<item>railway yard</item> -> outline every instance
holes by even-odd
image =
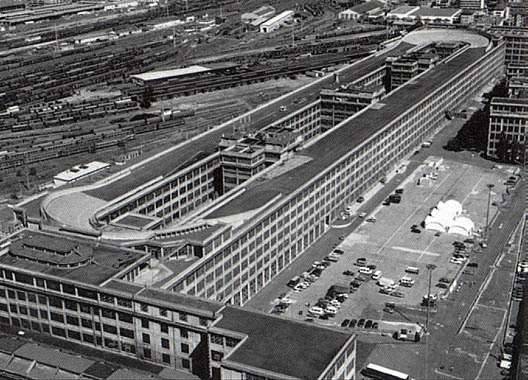
[[[140,151],[142,157],[202,132],[282,94],[313,80],[322,73],[361,58],[376,50],[381,42],[394,36],[395,32],[379,25],[343,25],[336,29],[335,9],[328,5],[306,2],[291,5],[286,1],[281,6],[294,6],[300,24],[278,30],[270,35],[250,30],[240,22],[240,14],[259,5],[224,1],[211,8],[207,2],[194,2],[195,9],[179,9],[177,3],[169,2],[167,6],[117,12],[95,7],[89,12],[72,7],[61,11],[53,7],[32,11],[25,23],[13,17],[3,21],[9,30],[0,33],[0,170],[2,174],[2,195],[4,199],[28,196],[46,186],[56,173],[78,163],[98,159],[115,162],[131,151]],[[130,77],[145,72],[191,66],[206,65],[214,69],[202,74],[178,77],[146,85],[135,82]],[[246,101],[241,101],[240,91],[244,92]]]

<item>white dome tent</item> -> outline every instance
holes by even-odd
[[[425,219],[425,228],[428,230],[458,234],[466,236],[472,236],[474,229],[474,223],[467,217],[461,215],[463,210],[461,205],[458,201],[450,199],[445,202],[440,201],[436,207],[431,210],[430,214]]]
[[[448,232],[449,233],[459,234],[461,235],[468,236],[468,237],[472,235],[474,231],[475,227],[474,223],[470,219],[466,217],[460,216],[455,219],[453,224],[449,227]]]

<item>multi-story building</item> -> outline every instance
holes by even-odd
[[[0,323],[58,337],[80,344],[189,371],[203,379],[246,379],[256,375],[273,379],[292,378],[334,378],[338,376],[349,379],[355,377],[355,338],[348,333],[249,311],[207,300],[133,283],[134,277],[149,275],[155,277],[157,273],[145,274],[152,259],[149,254],[110,245],[91,240],[67,237],[52,233],[25,230],[19,232],[9,240],[2,241],[0,252]],[[270,328],[275,332],[272,336],[268,334]]]
[[[385,94],[385,88],[380,85],[375,86],[354,86],[344,87],[337,90],[325,90],[321,91],[321,122],[323,126],[329,128],[333,127],[344,120],[368,106],[379,101]]]
[[[425,49],[411,54],[395,57],[389,57],[386,63],[387,75],[390,79],[390,89],[392,90],[404,84],[412,78],[427,70],[436,64],[439,60],[439,56],[434,52],[429,49]]]
[[[507,27],[493,27],[492,30],[497,36],[501,36],[504,40],[506,45],[506,64],[519,63],[528,63],[528,29],[519,27]]]
[[[524,98],[496,98],[492,98],[490,109],[490,119],[487,151],[487,155],[491,157],[497,157],[497,152],[499,144],[506,142],[505,150],[511,150],[511,145],[515,143],[524,144],[528,133],[528,99]]]
[[[314,100],[301,102],[302,98],[311,96],[321,84],[335,89],[334,75],[319,79],[292,94],[295,99],[287,107],[301,103],[293,113],[284,114],[287,95],[249,114],[264,113],[265,118],[247,126],[245,136],[219,144],[233,126],[218,128],[134,166],[101,183],[51,193],[42,198],[31,200],[17,208],[16,216],[29,227],[54,230],[87,237],[92,250],[77,248],[70,243],[44,249],[19,247],[32,234],[26,231],[6,248],[0,262],[4,268],[2,284],[16,293],[7,294],[6,305],[16,298],[17,308],[4,307],[3,322],[31,327],[32,319],[20,313],[17,290],[64,297],[76,305],[46,299],[47,306],[61,309],[65,320],[56,315],[46,325],[55,327],[56,336],[69,336],[68,309],[93,317],[87,331],[72,329],[74,338],[85,332],[96,346],[119,351],[168,365],[187,368],[202,377],[208,375],[234,377],[244,372],[265,377],[295,376],[282,365],[259,361],[259,353],[272,351],[259,326],[278,323],[276,319],[253,324],[246,321],[241,310],[224,304],[243,305],[325,233],[344,207],[373,186],[444,124],[446,111],[456,110],[504,72],[504,42],[469,32],[433,30],[400,43],[389,52],[380,52],[334,73],[341,79],[351,72],[353,85],[366,85],[382,81],[386,57],[435,40],[460,42],[460,47],[391,92],[378,102],[362,109],[328,130],[321,129],[321,104]],[[288,129],[302,137],[302,141],[277,160],[230,189],[223,189],[222,155],[271,125],[273,131]],[[334,336],[333,354],[305,378],[348,377],[353,367],[353,340],[347,334]],[[296,361],[295,356],[304,358],[313,346],[298,348],[305,344],[287,335],[291,349],[281,349],[272,362]],[[225,351],[214,350],[203,342],[216,326],[224,332]],[[303,337],[305,325],[286,321],[293,335]],[[69,268],[62,272],[52,262],[62,263],[65,256],[65,264],[84,264],[75,271]],[[95,257],[99,249],[114,249],[115,244],[121,247],[121,253]],[[254,145],[247,144],[247,154],[256,159],[256,168],[262,159]],[[100,280],[81,274],[87,270],[95,274],[104,269],[109,272]],[[273,122],[267,119],[280,109],[281,118]],[[43,263],[27,262],[30,256],[42,257]],[[314,331],[313,342],[322,341],[316,328],[309,326]],[[69,275],[79,280],[72,289]],[[289,364],[297,371],[305,370],[294,364]],[[235,350],[248,349],[244,356]],[[227,337],[246,343],[238,345]],[[255,319],[272,317],[259,314]],[[264,163],[267,152],[264,144]],[[30,248],[32,255],[24,254]]]

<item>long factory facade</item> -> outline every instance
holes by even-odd
[[[504,73],[505,43],[461,30],[454,38],[453,51],[423,72],[329,128],[321,125],[321,101],[310,100],[276,122],[260,125],[249,117],[237,120],[237,128],[212,131],[208,135],[169,152],[163,157],[166,167],[155,159],[103,183],[58,191],[19,206],[14,213],[28,227],[4,242],[0,253],[1,283],[0,302],[0,321],[143,359],[191,371],[201,378],[354,378],[355,369],[355,338],[344,333],[251,312],[240,308],[329,229],[339,212],[382,179],[443,125],[447,112],[457,109]],[[271,342],[258,337],[267,333],[258,326],[266,322],[285,330],[282,354],[263,364],[255,353],[269,351]],[[325,364],[316,368],[288,367],[287,361],[294,361],[312,350],[326,356]],[[355,87],[382,83],[380,65],[350,82]],[[314,341],[326,342],[319,348],[298,340],[310,330]],[[412,41],[399,44],[415,51],[424,47]],[[354,65],[366,65],[380,57],[375,55]],[[250,317],[263,323],[253,325],[247,321]],[[331,341],[322,340],[326,333],[333,337]],[[302,99],[303,91],[291,94]],[[279,103],[272,103],[269,110],[278,108]]]

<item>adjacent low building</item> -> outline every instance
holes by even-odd
[[[265,5],[251,12],[248,12],[241,15],[241,19],[242,23],[249,24],[257,27],[261,24],[275,15],[275,8],[269,5]]]
[[[292,21],[294,13],[292,10],[286,10],[262,23],[260,26],[260,32],[265,33],[270,33],[278,29],[286,23]]]
[[[376,0],[371,0],[366,2],[359,4],[340,12],[338,15],[338,19],[343,20],[358,20],[365,17],[374,17],[383,14],[386,4],[380,1]]]
[[[408,24],[413,24],[419,21],[425,24],[433,23],[436,24],[453,24],[458,21],[462,12],[460,9],[452,8],[435,8],[405,5],[396,8],[390,11],[387,15],[387,20],[392,23],[401,25]]]
[[[111,166],[110,164],[102,162],[97,161],[93,161],[88,163],[84,164],[77,165],[65,171],[59,173],[53,177],[55,186],[60,186],[72,183],[89,176],[99,172]]]

